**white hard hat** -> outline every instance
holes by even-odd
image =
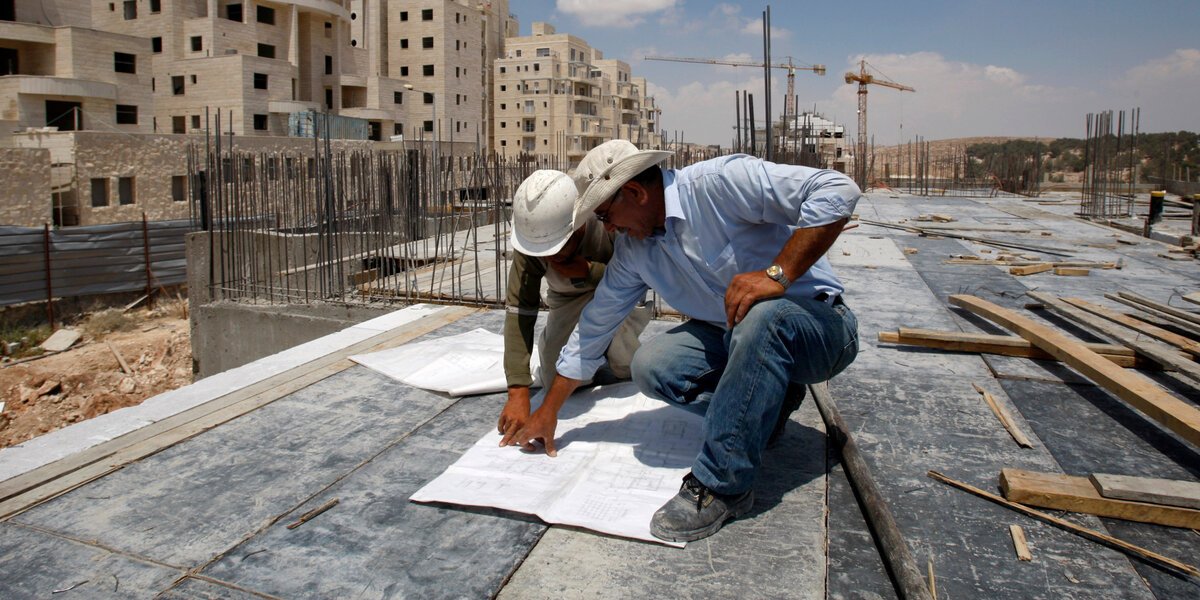
[[[529,256],[547,256],[555,254],[564,246],[574,231],[574,209],[578,192],[572,179],[565,173],[554,170],[537,170],[525,179],[517,189],[513,202],[513,228],[511,242],[518,251]]]

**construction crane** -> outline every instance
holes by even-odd
[[[785,120],[796,115],[796,103],[794,79],[796,70],[807,70],[822,76],[826,73],[826,66],[821,64],[810,65],[796,64],[791,57],[786,57],[787,63],[772,63],[768,65],[762,62],[682,57],[645,56],[644,60],[668,61],[718,65],[756,67],[761,68],[766,66],[787,70],[787,91],[785,101]]]
[[[858,73],[846,72],[844,76],[846,83],[858,83],[858,143],[855,152],[855,180],[863,191],[867,190],[867,158],[866,154],[867,142],[867,85],[878,85],[902,91],[916,92],[914,88],[885,79],[879,79],[867,72],[865,60],[860,60],[860,69]]]

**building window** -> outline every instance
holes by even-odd
[[[186,133],[186,118],[183,116],[172,116],[172,133],[177,134],[181,134]]]
[[[402,38],[400,41],[400,45],[401,49],[407,49],[409,46],[409,40],[406,38]]]
[[[500,105],[500,109],[502,110],[506,110],[506,103],[501,103]]]
[[[456,50],[456,51],[460,50],[461,41],[459,40],[455,40]]]
[[[268,114],[253,114],[253,126],[254,130],[260,131],[264,131],[268,129]]]
[[[400,21],[405,22],[403,21],[408,21],[408,12],[406,11],[401,11],[400,14]]]
[[[434,37],[422,37],[422,47],[426,49],[432,49],[434,46]]]
[[[329,75],[333,74],[333,57],[330,55],[325,55],[324,60],[325,74]]]
[[[150,0],[149,5],[151,13],[161,13],[161,0]]]
[[[136,73],[136,55],[132,54],[118,52],[114,52],[114,71],[122,73]]]
[[[368,121],[369,130],[368,139],[374,141],[381,141],[382,137],[382,124],[378,121]]]
[[[332,22],[324,22],[324,38],[332,38]]]
[[[407,66],[402,66],[400,69],[400,73],[401,77],[408,77],[409,73],[409,67]]]
[[[202,36],[190,36],[190,42],[191,50],[194,52],[199,52],[203,50],[203,40]]]
[[[460,77],[460,67],[455,66],[455,76],[456,78]]]
[[[255,89],[260,89],[264,90],[268,89],[268,75],[263,73],[253,73],[253,85]]]
[[[162,53],[162,37],[151,37],[152,53]]]
[[[395,123],[393,127],[393,135],[402,136],[403,134],[403,123]]]
[[[116,105],[115,110],[116,111],[115,120],[117,124],[132,124],[136,125],[138,121],[138,107],[135,105]]]
[[[506,91],[507,87],[506,85],[501,85],[499,90],[503,92]]]
[[[91,207],[104,207],[109,205],[109,180],[106,178],[91,178]]]
[[[123,4],[124,14],[124,20],[132,20],[137,18],[137,7],[136,0],[125,0]]]
[[[275,46],[273,45],[259,43],[257,46],[257,52],[259,57],[273,59],[276,57]]]
[[[518,58],[522,57],[522,51],[521,49],[517,49],[516,51],[515,49],[515,56]]]
[[[394,91],[393,96],[394,104],[403,104],[403,93],[399,91]]]
[[[507,123],[502,121],[500,124],[501,128],[506,128],[507,124]]]
[[[423,71],[423,75],[428,77],[430,76],[434,76],[434,65],[423,65],[422,69]]]
[[[332,88],[325,88],[325,102],[326,108],[332,110],[333,108],[333,92]]]
[[[423,122],[423,128],[425,132],[433,132],[433,120],[427,120]]]
[[[243,6],[240,4],[228,4],[226,7],[226,18],[233,21],[242,22],[243,20]]]
[[[540,71],[540,63],[534,63],[533,67],[535,72]]]
[[[191,115],[191,127],[194,129],[200,129],[200,115]]]
[[[258,5],[256,15],[257,21],[264,24],[273,25],[275,24],[275,9],[268,7]]]
[[[132,205],[135,201],[135,185],[133,177],[118,177],[118,199],[120,205]]]
[[[548,47],[536,48],[536,57],[546,57],[550,56],[550,50]]]
[[[185,95],[185,81],[184,76],[172,76],[171,80],[172,84],[172,91],[173,95]]]
[[[507,141],[505,140],[501,140],[500,145],[503,147],[507,145]]]
[[[187,176],[183,175],[176,175],[171,177],[172,195],[172,200],[176,202],[181,202],[186,201],[187,180]]]
[[[423,21],[433,21],[433,9],[423,9],[421,12],[421,17]]]
[[[427,93],[423,93],[423,100],[424,104],[434,104],[434,94],[425,92]]]
[[[506,68],[505,66],[501,66],[498,71],[502,74],[506,73]]]
[[[191,73],[190,78],[192,84],[197,84],[198,82],[198,77],[196,74],[192,74]]]
[[[460,95],[458,94],[455,95],[456,105],[459,105],[460,103]]]

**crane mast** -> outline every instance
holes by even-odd
[[[857,95],[858,99],[858,140],[855,152],[855,180],[863,191],[867,190],[867,85],[878,85],[902,91],[916,92],[914,88],[884,79],[879,79],[867,72],[865,60],[860,60],[860,69],[858,73],[850,72],[845,73],[844,78],[846,83],[858,83]]]

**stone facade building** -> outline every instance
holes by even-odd
[[[603,58],[601,52],[577,36],[557,33],[551,25],[535,21],[530,36],[508,38],[505,47],[505,56],[494,63],[494,123],[493,150],[506,156],[526,153],[554,155],[575,162],[595,146],[612,139],[626,139],[644,148],[660,148],[663,142],[658,126],[660,111],[646,92],[646,79],[632,77],[629,65],[621,61]]]

